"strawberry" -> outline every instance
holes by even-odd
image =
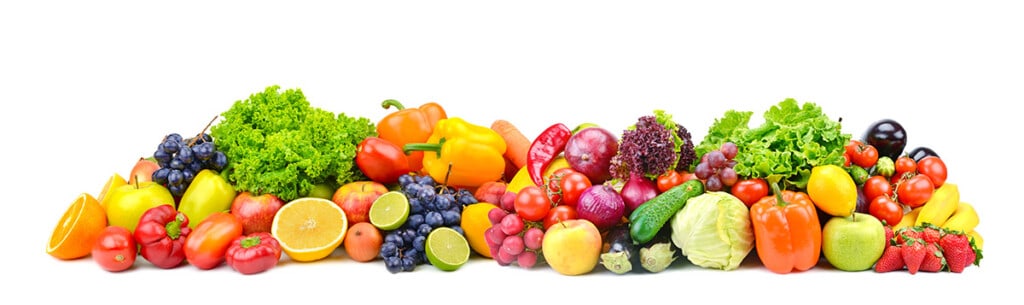
[[[894,232],[891,226],[887,225],[884,226],[885,234],[885,249],[889,248],[893,240],[894,236]]]
[[[946,259],[949,270],[955,273],[961,273],[965,268],[971,264],[977,264],[976,260],[980,260],[980,253],[976,253],[976,251],[966,235],[961,232],[951,232],[943,236],[939,241],[939,245],[943,250],[943,254]]]
[[[926,243],[937,243],[940,238],[940,232],[938,228],[932,225],[928,224],[923,228],[922,233],[922,237]]]
[[[902,247],[898,245],[890,246],[887,243],[887,247],[875,265],[875,271],[880,273],[893,271],[902,270],[905,264],[904,263],[901,252]]]
[[[926,253],[924,243],[920,239],[916,239],[905,238],[907,242],[901,248],[901,254],[904,262],[908,270],[911,274],[916,274],[920,267],[925,257]]]
[[[939,248],[936,243],[932,242],[926,242],[925,249],[925,257],[921,264],[920,271],[929,272],[938,272],[942,270],[946,263],[942,252]]]
[[[922,238],[922,231],[921,227],[905,227],[896,232],[897,244],[904,244],[910,239],[918,239]]]

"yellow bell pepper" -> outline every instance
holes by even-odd
[[[472,188],[477,187],[486,182],[499,180],[503,175],[505,168],[505,161],[503,155],[506,149],[506,144],[501,136],[490,128],[472,124],[460,118],[449,118],[438,121],[426,143],[411,143],[403,146],[406,155],[413,151],[424,151],[423,170],[439,183],[448,183],[446,185]]]

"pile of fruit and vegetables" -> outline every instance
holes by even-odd
[[[858,137],[842,132],[840,121],[829,118],[818,105],[787,99],[763,111],[764,123],[751,127],[752,110],[729,110],[714,121],[703,139],[695,139],[673,114],[657,109],[618,130],[584,123],[575,129],[556,121],[531,140],[510,121],[475,122],[470,118],[450,116],[439,103],[426,103],[413,108],[391,99],[381,104],[389,113],[377,122],[358,116],[312,107],[301,90],[272,87],[236,102],[200,131],[173,131],[154,136],[155,152],[139,159],[127,177],[114,173],[96,196],[83,192],[60,219],[47,246],[47,253],[64,261],[91,257],[102,269],[117,273],[145,263],[161,268],[230,268],[242,274],[263,273],[285,260],[308,262],[346,257],[357,263],[381,263],[389,273],[409,272],[424,264],[454,272],[471,259],[490,259],[500,265],[551,269],[566,276],[608,271],[615,274],[663,272],[687,263],[704,268],[735,271],[752,254],[770,272],[785,274],[825,266],[846,271],[962,272],[982,259],[983,239],[975,229],[980,220],[974,206],[961,200],[957,185],[948,180],[946,163],[928,147],[908,149],[906,129],[893,119],[879,119]]]

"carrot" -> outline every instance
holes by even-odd
[[[519,130],[511,123],[505,120],[498,119],[491,125],[491,129],[497,132],[503,138],[506,143],[506,151],[504,155],[507,159],[511,160],[514,165],[518,168],[524,167],[527,162],[527,157],[528,151],[531,145],[531,141]]]

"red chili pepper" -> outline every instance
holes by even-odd
[[[227,264],[237,271],[243,274],[253,274],[262,272],[268,270],[273,267],[279,262],[282,250],[280,244],[270,233],[264,232],[259,232],[244,236],[240,236],[233,241],[227,250],[226,255],[226,260]]]
[[[190,233],[189,221],[186,215],[178,211],[171,205],[161,205],[148,210],[142,215],[134,233],[134,238],[140,247],[141,256],[157,267],[167,269],[179,266],[185,259],[184,245],[186,238]]]
[[[529,149],[527,157],[527,168],[531,178],[535,184],[539,186],[544,185],[543,174],[547,167],[553,159],[563,152],[569,139],[572,135],[572,131],[565,125],[561,123],[556,123],[548,128],[537,137],[532,143]]]

